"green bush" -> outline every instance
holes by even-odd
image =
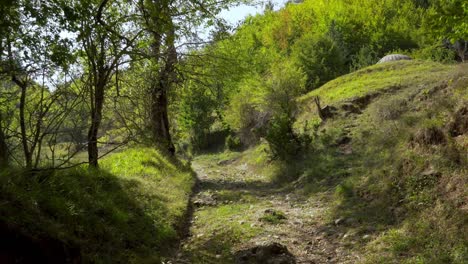
[[[367,46],[365,46],[360,49],[358,53],[351,56],[351,60],[350,71],[355,71],[372,65],[378,62],[379,58],[377,54],[371,47]]]
[[[330,37],[322,35],[309,34],[304,36],[299,40],[298,40],[293,48],[293,57],[295,57],[299,65],[305,73],[307,77],[306,86],[309,91],[317,88],[329,81],[345,73],[346,73],[345,58],[342,50]]]
[[[273,157],[283,160],[287,160],[296,157],[298,153],[302,150],[306,150],[310,145],[311,139],[307,132],[300,134],[296,133],[293,129],[293,125],[295,121],[295,119],[285,114],[274,117],[271,121],[269,125],[265,139],[266,139],[270,147],[271,152]]]
[[[242,146],[240,138],[234,135],[229,135],[226,139],[226,144],[225,142],[226,149],[231,150],[239,150]]]
[[[434,46],[430,46],[423,48],[415,50],[412,52],[411,56],[416,59],[427,60],[444,63],[454,63],[455,61],[456,55],[454,50],[445,48],[439,45],[432,45]]]

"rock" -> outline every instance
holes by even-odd
[[[294,220],[293,223],[294,225],[303,226],[304,225],[302,221],[298,220]]]
[[[406,60],[412,60],[412,58],[406,55],[398,54],[390,54],[385,56],[378,61],[377,64],[393,61]]]
[[[351,231],[349,232],[348,232],[343,235],[343,239],[345,239],[345,240],[353,237],[355,234],[355,233]]]
[[[278,243],[273,243],[265,245],[259,246],[239,251],[234,254],[236,264],[295,264],[296,260],[294,256],[288,251],[287,247]]]
[[[345,220],[344,218],[339,218],[334,221],[335,225],[339,225],[343,223]]]
[[[223,166],[226,165],[233,163],[235,160],[236,159],[230,159],[228,160],[222,160],[217,163],[217,165]]]
[[[195,199],[193,203],[195,207],[209,206],[213,206],[217,205],[217,201],[214,195],[210,193],[202,193]]]
[[[222,256],[218,254],[218,255],[215,256],[216,259],[221,259]]]
[[[441,175],[441,173],[435,170],[435,169],[431,167],[427,169],[421,173],[422,176],[426,176],[426,177],[430,176],[433,177],[437,177]]]
[[[283,222],[283,220],[287,219],[286,215],[283,212],[274,210],[272,209],[266,209],[264,212],[264,216],[261,217],[260,216],[259,221],[263,221],[268,222],[275,224],[282,222]]]

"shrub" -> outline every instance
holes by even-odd
[[[295,116],[297,109],[296,97],[302,94],[304,91],[306,77],[304,73],[290,62],[284,62],[283,64],[274,66],[271,70],[271,74],[266,81],[265,102],[268,104],[263,107],[271,114],[271,118],[268,124],[265,138],[270,146],[274,158],[278,158],[284,160],[291,158],[297,155],[300,150],[308,146],[310,139],[307,133],[300,134],[294,131],[293,125],[296,121]]]
[[[430,46],[423,48],[415,50],[412,52],[411,56],[416,59],[429,60],[437,62],[446,63],[456,62],[455,61],[456,56],[455,51],[445,48],[439,45],[432,45],[434,46]]]
[[[372,65],[378,62],[379,58],[376,52],[369,46],[365,46],[360,49],[358,53],[351,56],[351,62],[350,69],[351,71],[355,71]]]
[[[295,157],[302,150],[306,150],[309,146],[312,138],[308,135],[307,131],[302,134],[296,133],[293,129],[293,125],[296,119],[286,115],[280,115],[275,117],[271,121],[266,134],[266,139],[270,147],[271,152],[273,157],[283,160],[287,160]]]
[[[226,138],[226,142],[225,145],[228,150],[239,150],[242,146],[240,138],[234,135],[230,135]]]
[[[339,47],[330,37],[308,34],[296,42],[296,43],[293,49],[293,57],[295,57],[299,65],[305,73],[307,77],[306,86],[308,90],[316,89],[327,82],[345,73],[346,71],[345,62],[345,57],[342,50]]]
[[[376,117],[379,121],[388,120],[398,120],[401,116],[407,109],[408,108],[406,99],[401,98],[393,98],[387,101],[383,102],[382,102],[376,107],[375,112]]]
[[[435,126],[431,126],[426,128],[422,128],[416,132],[416,133],[412,138],[412,142],[414,142],[422,146],[434,145],[438,145],[446,143],[446,138],[442,130],[439,128]]]

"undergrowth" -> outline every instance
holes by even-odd
[[[345,100],[350,100],[376,91],[390,89],[371,100],[360,113],[351,114],[341,109],[337,116],[321,125],[314,152],[301,161],[305,179],[305,189],[311,194],[324,191],[334,187],[333,205],[328,214],[330,221],[338,218],[353,219],[347,228],[357,229],[359,233],[369,234],[374,238],[355,247],[365,256],[364,263],[466,263],[468,259],[468,216],[466,207],[468,180],[468,162],[466,136],[450,137],[449,125],[457,109],[467,104],[465,95],[468,88],[463,72],[464,66],[453,66],[415,61],[404,61],[373,66],[337,79],[310,93],[302,99],[305,103],[311,96],[320,95],[327,103],[337,106]],[[350,142],[334,144],[345,136],[350,138]],[[316,118],[310,113],[302,113],[302,118]]]
[[[187,208],[188,200],[194,181],[190,168],[166,157],[154,149],[146,148],[133,148],[112,155],[102,160],[101,170],[90,170],[86,168],[77,168],[53,172],[44,172],[34,176],[17,171],[2,172],[0,179],[0,220],[14,225],[24,233],[33,236],[44,235],[78,247],[81,251],[82,259],[85,263],[152,263],[159,262],[161,256],[178,237],[178,230]]]

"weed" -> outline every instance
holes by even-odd
[[[267,209],[264,214],[259,220],[265,222],[272,224],[278,224],[283,223],[285,219],[287,219],[285,214],[283,212],[276,210],[271,209]]]

